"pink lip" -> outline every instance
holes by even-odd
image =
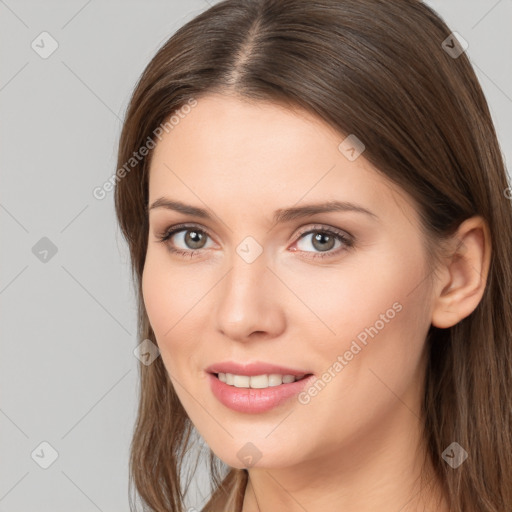
[[[205,370],[209,373],[230,373],[238,375],[253,376],[267,374],[271,374],[292,375],[297,376],[310,374],[311,372],[307,370],[298,370],[268,363],[259,362],[255,362],[244,365],[229,361],[211,365]]]
[[[227,384],[220,381],[214,374],[210,373],[208,377],[210,381],[210,386],[213,394],[223,405],[235,411],[245,413],[260,413],[265,412],[279,405],[300,393],[303,388],[308,385],[316,378],[313,374],[298,381],[291,383],[270,387],[264,389],[248,388],[238,388]]]

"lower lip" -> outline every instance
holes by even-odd
[[[252,388],[239,388],[222,382],[213,374],[208,374],[209,376],[211,389],[216,398],[225,406],[235,411],[245,413],[261,413],[270,410],[288,400],[294,396],[299,394],[303,389],[307,385],[314,379],[314,375],[310,375],[298,381],[291,383],[283,384],[262,389]]]

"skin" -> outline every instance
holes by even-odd
[[[243,512],[274,511],[340,512],[448,510],[445,502],[432,506],[434,498],[443,499],[436,481],[421,490],[418,479],[425,449],[421,435],[422,421],[420,412],[426,356],[425,339],[429,326],[450,327],[474,311],[483,294],[490,256],[489,232],[481,217],[465,220],[449,247],[448,254],[429,287],[426,256],[417,213],[411,198],[360,157],[351,162],[337,147],[345,137],[314,115],[268,102],[251,102],[229,95],[211,94],[199,99],[197,105],[157,144],[150,168],[149,205],[162,196],[212,211],[212,221],[160,207],[149,210],[150,230],[142,284],[145,306],[167,371],[186,412],[213,452],[231,467],[246,467],[236,453],[250,441],[262,455],[249,469]],[[241,362],[264,361],[302,369],[319,377],[349,348],[356,336],[375,323],[396,302],[403,307],[307,405],[293,399],[263,414],[237,413],[219,403],[210,390],[205,368],[215,362],[230,360]],[[272,214],[278,209],[330,200],[350,201],[371,210],[378,218],[355,212],[326,212],[273,225]],[[184,230],[163,244],[157,237],[173,225],[191,222],[208,233],[203,247],[192,257],[170,253],[169,245],[191,252],[194,247],[185,243]],[[314,243],[312,234],[300,238],[299,233],[314,229],[336,228],[354,239],[352,248],[338,241],[326,247],[331,256],[313,259],[313,254],[322,254],[322,246]],[[248,235],[256,239],[264,252],[249,264],[235,250]]]

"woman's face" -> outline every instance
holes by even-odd
[[[335,460],[339,466],[342,455],[356,454],[362,461],[384,439],[407,435],[418,426],[424,370],[425,338],[431,322],[432,301],[427,288],[427,268],[417,213],[405,193],[376,171],[358,152],[363,149],[344,137],[315,116],[269,103],[250,103],[230,96],[210,95],[200,99],[157,144],[150,169],[149,198],[150,223],[147,255],[143,275],[143,297],[164,364],[179,398],[194,425],[217,456],[233,467],[288,467],[307,462]],[[285,368],[253,368],[255,374],[313,374],[301,382],[280,384],[276,377],[248,379],[249,370],[239,369],[230,386],[208,372],[209,366],[229,362],[243,366],[257,362]],[[207,211],[208,217],[166,207],[166,200]],[[351,207],[314,211],[306,206],[337,202]],[[186,224],[165,241],[159,241],[172,227]]]

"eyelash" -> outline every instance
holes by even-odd
[[[297,241],[312,233],[317,233],[328,234],[338,240],[345,245],[345,248],[339,248],[333,252],[328,251],[315,253],[309,257],[314,259],[319,258],[333,257],[343,250],[350,249],[354,244],[354,240],[350,237],[348,237],[341,232],[321,225],[316,225],[306,231],[300,233],[296,241]],[[208,232],[196,225],[184,224],[180,224],[167,229],[161,234],[157,236],[158,242],[165,243],[175,234],[182,231],[193,230],[206,235],[211,238]],[[169,251],[178,255],[192,258],[196,253],[201,251],[201,249],[189,250],[178,249],[167,244]],[[301,251],[309,253],[311,251]]]

